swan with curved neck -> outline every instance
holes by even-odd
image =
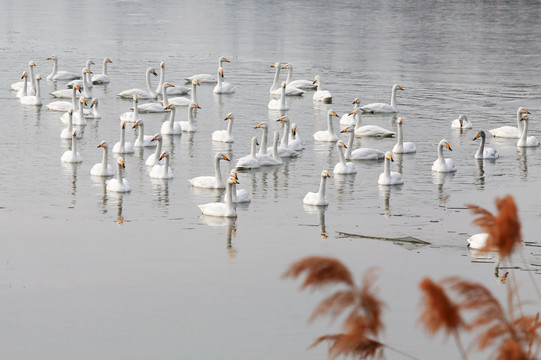
[[[362,137],[393,137],[396,133],[379,126],[375,125],[366,125],[362,126],[361,123],[362,119],[361,115],[361,108],[354,108],[350,111],[350,115],[354,116],[356,120],[355,125],[355,136]]]
[[[450,144],[448,143],[446,139],[443,139],[439,142],[437,151],[438,155],[438,159],[435,160],[432,166],[432,171],[437,172],[454,172],[458,170],[453,160],[449,158],[445,158],[443,154],[443,148],[446,148],[452,151]]]
[[[71,80],[80,78],[78,75],[71,72],[65,71],[58,71],[58,59],[56,55],[55,55],[48,57],[47,60],[52,60],[54,64],[53,65],[53,69],[51,73],[47,76],[47,80]]]
[[[384,172],[380,174],[378,181],[378,185],[399,185],[404,183],[401,173],[390,171],[390,163],[395,161],[394,160],[390,151],[385,152],[384,168]]]
[[[296,123],[291,123],[291,130],[288,135],[289,142],[288,143],[288,147],[291,149],[299,152],[303,150],[304,148],[301,138],[298,132],[298,129]]]
[[[153,166],[151,170],[149,175],[151,178],[162,179],[170,179],[174,177],[173,172],[170,166],[169,152],[165,151],[163,152],[162,152],[160,157],[159,160],[164,160],[164,161],[163,165],[157,164]]]
[[[250,154],[239,159],[235,167],[238,170],[248,170],[260,168],[260,166],[259,162],[256,157],[258,141],[257,142],[257,137],[252,137],[251,144],[251,150]]]
[[[517,143],[517,147],[536,147],[540,145],[540,143],[538,139],[534,136],[527,136],[528,128],[529,117],[528,114],[524,114],[521,119],[524,123],[523,125],[522,132],[521,136]]]
[[[326,179],[331,176],[329,174],[326,170],[323,170],[321,174],[321,178],[319,190],[317,193],[312,192],[308,192],[303,199],[303,203],[307,205],[322,206],[327,206],[329,203],[326,194]]]
[[[397,90],[405,91],[403,87],[395,83],[392,88],[390,104],[384,103],[373,103],[365,105],[359,108],[363,111],[361,112],[372,113],[397,113],[398,111],[396,104],[396,96]]]
[[[528,110],[520,106],[517,111],[516,121],[517,125],[516,127],[510,126],[504,126],[489,130],[489,131],[494,137],[511,138],[520,138],[522,134],[522,116],[525,114],[531,114]]]
[[[345,158],[343,149],[345,148],[347,149],[346,145],[342,140],[338,140],[336,144],[339,156],[339,161],[335,166],[333,172],[335,174],[344,174],[342,175],[351,174],[356,174],[357,172],[356,168],[352,162],[346,162],[346,158]]]
[[[163,139],[161,135],[162,134],[155,134],[155,135],[152,140],[153,141],[157,143],[156,148],[154,153],[148,156],[145,162],[146,166],[153,166],[159,163],[161,154],[162,152],[162,147]]]
[[[23,79],[23,86],[18,91],[16,97],[20,98],[28,95],[28,78],[27,73],[26,71],[22,73],[21,79]],[[13,84],[12,87],[13,89]]]
[[[88,114],[84,116],[91,119],[99,119],[101,118],[101,114],[100,114],[98,109],[99,105],[99,101],[97,98],[93,98],[90,106],[91,110],[92,111]]]
[[[183,86],[176,86],[173,88],[165,88],[164,90],[163,86],[165,82],[165,63],[162,61],[160,64],[160,70],[159,81],[158,85],[156,89],[156,93],[159,95],[163,95],[164,91],[166,91],[168,95],[184,95],[188,94],[190,90],[187,88]]]
[[[156,101],[145,103],[139,106],[139,111],[143,113],[157,113],[166,112],[167,110],[167,106],[169,105],[168,96],[169,95],[165,94],[162,101]],[[166,82],[162,86],[162,91],[166,91],[167,88],[174,88],[174,85]]]
[[[313,84],[317,84],[317,89],[313,96],[313,101],[318,102],[328,103],[332,103],[332,97],[331,93],[327,90],[323,90],[321,79],[319,75],[316,75],[313,80]]]
[[[286,84],[284,81],[281,85],[280,90],[280,98],[278,99],[271,99],[268,104],[268,109],[273,110],[285,111],[289,109],[289,107],[285,100]]]
[[[102,85],[110,83],[110,78],[108,77],[107,68],[109,63],[112,63],[111,59],[107,57],[105,57],[103,61],[102,68],[102,73],[93,75],[91,79],[91,83],[95,85]]]
[[[495,159],[499,157],[499,153],[494,149],[489,147],[485,147],[485,142],[486,136],[485,132],[481,130],[476,135],[473,139],[474,141],[480,138],[481,140],[480,145],[475,155],[474,156],[475,159]]]
[[[100,163],[96,163],[91,169],[90,173],[94,176],[111,176],[114,174],[111,166],[108,162],[108,144],[104,141],[97,146],[98,149],[101,148],[103,149],[102,161]]]
[[[77,132],[74,130],[72,133],[71,150],[68,150],[64,152],[61,158],[62,163],[63,162],[72,163],[79,163],[83,160],[80,154],[78,153],[77,148]]]
[[[131,188],[129,182],[123,177],[123,173],[125,166],[125,160],[120,156],[117,160],[117,174],[116,178],[108,179],[106,187],[107,191],[124,193],[126,192],[130,192]]]
[[[221,153],[217,153],[214,158],[214,162],[215,176],[202,176],[194,178],[189,180],[192,186],[202,188],[221,189],[225,188],[225,182],[222,176],[220,166],[220,161],[224,160],[227,161],[231,161],[225,154]]]
[[[41,97],[40,81],[42,80],[41,76],[37,74],[36,78],[36,82],[37,86],[36,95],[32,96],[33,95],[22,96],[24,97],[19,98],[20,103],[24,105],[28,105],[41,106],[43,103]]]
[[[234,117],[232,113],[229,113],[224,120],[224,121],[228,121],[228,125],[226,130],[217,130],[212,133],[212,140],[214,141],[221,142],[232,143],[234,142],[234,138],[232,134],[232,129],[234,121]]]
[[[163,135],[179,135],[182,133],[182,129],[180,123],[175,121],[176,109],[175,105],[170,104],[164,109],[169,110],[170,110],[169,119],[162,123],[161,127],[160,132]]]
[[[403,122],[402,118],[398,118],[397,121],[397,134],[398,132],[397,138],[398,136],[397,142],[393,148],[392,151],[394,153],[415,153],[416,151],[416,145],[412,142],[404,142],[403,139]]]
[[[317,84],[314,84],[313,81],[307,80],[292,80],[293,76],[293,66],[290,64],[286,64],[281,68],[283,69],[287,69],[288,73],[286,81],[287,87],[292,86],[299,89],[303,90],[306,89],[313,90],[317,89]]]
[[[356,117],[355,116],[351,116],[351,111],[355,111],[359,106],[359,102],[358,98],[355,98],[353,102],[354,106],[352,110],[348,113],[346,113],[341,117],[340,121],[340,125],[349,126],[354,126],[356,121]]]
[[[186,121],[181,121],[179,122],[182,132],[195,132],[198,130],[197,129],[194,122],[194,115],[195,109],[202,109],[199,105],[195,103],[191,103],[188,108],[188,120]]]
[[[133,144],[130,142],[126,142],[125,139],[125,129],[126,125],[125,122],[121,122],[120,133],[120,141],[115,144],[113,148],[113,152],[116,153],[124,154],[129,153],[133,153],[135,150]]]
[[[133,126],[134,130],[136,128],[138,129],[138,133],[135,141],[134,144],[135,147],[151,147],[156,146],[156,143],[151,140],[155,137],[153,136],[144,134],[144,123],[142,120],[138,120]]]
[[[237,217],[236,211],[233,202],[233,190],[234,192],[233,184],[239,184],[237,180],[233,177],[230,177],[227,182],[227,186],[226,195],[223,203],[211,203],[200,205],[198,206],[204,215],[220,217]]]
[[[452,121],[451,126],[452,128],[465,129],[470,129],[473,127],[471,122],[470,122],[465,114],[462,114],[458,117],[460,118],[455,119]]]
[[[157,95],[151,85],[150,78],[150,74],[157,76],[156,70],[149,66],[146,71],[145,76],[147,91],[141,89],[135,88],[123,91],[117,95],[122,98],[131,98],[135,95],[140,99],[157,99]]]
[[[75,86],[70,90],[72,94],[71,99],[71,103],[67,101],[56,101],[52,102],[45,106],[50,110],[53,111],[59,111],[66,112],[70,110],[68,109],[73,109],[77,108],[77,102],[78,104],[77,96],[77,92],[81,93],[81,87],[79,86]]]
[[[216,77],[214,75],[206,74],[198,74],[184,79],[189,83],[196,80],[200,82],[201,83],[216,83],[217,81]],[[218,67],[223,67],[223,63],[225,62],[230,63],[230,61],[225,57],[221,56],[218,60]]]
[[[290,122],[288,117],[285,115],[280,117],[277,121],[282,123],[283,129],[283,135],[280,144],[278,148],[278,153],[281,158],[297,157],[300,154],[289,146],[289,142]],[[267,153],[271,152],[273,148],[267,148]]]
[[[271,67],[275,67],[276,69],[273,83],[270,89],[271,96],[281,96],[281,89],[279,79],[280,70],[285,68],[281,63],[277,62],[273,64],[272,63]],[[299,96],[303,95],[304,91],[298,88],[293,85],[288,84],[286,80],[285,96]]]
[[[325,130],[319,131],[313,134],[313,137],[315,141],[322,141],[334,142],[338,141],[338,137],[335,131],[332,123],[333,117],[339,117],[336,112],[332,109],[330,109],[327,113],[327,130]]]
[[[217,74],[218,82],[213,91],[214,94],[228,94],[233,93],[235,92],[235,88],[231,83],[225,82],[223,81],[224,75],[223,68],[219,67],[217,71]]]
[[[354,126],[349,126],[341,131],[341,133],[348,133],[348,139],[346,151],[344,155],[346,160],[375,160],[384,159],[385,153],[379,150],[371,148],[360,148],[353,150],[354,134]]]
[[[24,95],[35,95],[36,83],[36,81],[34,77],[33,67],[36,66],[35,62],[29,60],[28,65],[28,71],[26,72],[26,76],[29,82],[30,82],[30,86],[31,87],[27,88],[27,93]],[[24,86],[24,78],[23,81],[19,81],[12,84],[11,85],[11,89],[19,92]]]

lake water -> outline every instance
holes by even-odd
[[[514,139],[487,139],[501,156],[497,161],[477,163],[473,157],[479,143],[472,140],[477,130],[515,124],[517,107],[524,106],[531,112],[530,132],[539,138],[541,42],[540,4],[534,1],[505,2],[317,1],[228,2],[100,1],[82,3],[66,1],[26,1],[1,3],[0,121],[2,251],[0,255],[0,289],[2,301],[1,358],[14,359],[326,359],[327,346],[305,350],[317,336],[338,331],[338,323],[305,322],[323,294],[298,293],[296,282],[279,278],[289,264],[307,255],[335,256],[345,262],[360,279],[364,270],[379,267],[377,286],[386,306],[384,318],[387,329],[381,340],[420,358],[456,359],[459,355],[452,341],[426,337],[418,320],[420,313],[419,282],[427,275],[436,280],[456,274],[483,283],[505,303],[506,289],[493,276],[493,258],[478,261],[466,250],[466,238],[478,231],[465,204],[477,204],[494,211],[494,199],[512,193],[520,211],[527,264],[517,257],[512,265],[523,297],[540,306],[526,269],[530,269],[540,285],[540,222],[541,148],[519,149]],[[163,138],[175,176],[171,181],[151,181],[143,160],[155,150],[147,147],[127,156],[125,175],[133,189],[128,195],[107,194],[104,183],[90,176],[90,169],[103,155],[96,147],[104,139],[112,146],[119,138],[119,114],[128,110],[133,102],[116,97],[121,90],[145,86],[144,69],[165,62],[167,81],[184,86],[183,78],[198,73],[215,73],[219,56],[227,56],[232,62],[224,65],[225,80],[237,87],[233,95],[213,95],[213,85],[203,84],[198,89],[197,133]],[[294,78],[311,80],[317,73],[333,96],[333,104],[314,105],[311,90],[299,98],[288,98],[290,116],[306,145],[301,155],[279,166],[239,173],[240,188],[249,189],[253,202],[237,206],[238,219],[231,221],[202,217],[197,205],[221,199],[223,192],[195,190],[187,179],[213,173],[212,156],[222,150],[232,161],[221,166],[224,174],[250,150],[250,138],[262,135],[254,126],[266,120],[273,135],[280,114],[266,109],[275,69],[269,66],[277,61],[294,65]],[[398,156],[392,170],[402,172],[405,185],[389,188],[376,185],[384,162],[354,162],[358,172],[353,176],[332,176],[327,183],[328,208],[320,212],[303,207],[304,193],[317,190],[322,169],[332,170],[339,157],[334,143],[314,143],[311,134],[326,127],[326,111],[332,107],[340,116],[351,109],[354,97],[362,104],[388,100],[394,82],[405,88],[396,98],[404,123],[405,140],[416,142],[417,154]],[[84,162],[70,167],[59,159],[70,143],[59,138],[61,113],[19,104],[9,85],[17,81],[31,59],[36,62],[35,72],[45,77],[52,71],[52,62],[44,60],[56,53],[60,69],[79,73],[88,58],[94,60],[93,73],[100,73],[103,57],[111,57],[109,86],[93,86],[102,119],[89,120],[78,146]],[[433,175],[431,168],[440,139],[447,138],[459,171],[450,175]],[[234,113],[234,144],[211,142],[211,132],[226,127],[226,114]],[[158,133],[165,114],[143,114],[146,134]],[[362,122],[397,130],[393,116],[365,115]],[[48,94],[65,86],[65,81],[41,81],[44,105],[55,100]],[[391,151],[396,139],[362,139],[362,146]],[[463,112],[473,124],[473,130],[451,129],[450,122]],[[424,246],[375,239],[409,236],[431,243]],[[186,120],[186,108],[178,109],[177,120]],[[135,135],[130,125],[126,135],[131,142]],[[343,233],[363,235],[369,238],[346,237]]]

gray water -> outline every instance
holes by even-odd
[[[418,320],[420,310],[419,282],[427,275],[436,280],[456,274],[482,283],[505,302],[507,289],[494,278],[492,256],[477,261],[466,249],[466,238],[479,231],[466,204],[477,204],[494,211],[494,198],[513,194],[522,220],[526,262],[517,257],[512,265],[524,299],[537,299],[526,271],[532,268],[539,285],[539,186],[541,182],[541,149],[519,149],[514,139],[487,139],[502,157],[480,163],[472,159],[479,143],[472,141],[477,130],[515,124],[517,107],[524,106],[531,112],[530,134],[541,137],[538,119],[541,110],[539,72],[541,68],[540,5],[536,2],[477,2],[313,1],[305,2],[97,1],[82,3],[66,1],[0,2],[1,51],[0,126],[2,252],[0,256],[0,287],[2,302],[1,357],[8,359],[278,359],[326,359],[327,346],[306,350],[317,336],[339,331],[339,323],[305,322],[323,294],[298,293],[296,282],[279,278],[290,263],[308,255],[336,256],[347,264],[359,280],[366,269],[378,267],[377,289],[386,303],[383,341],[421,358],[456,359],[459,355],[452,341],[426,337]],[[104,139],[112,146],[119,138],[119,114],[128,110],[133,102],[115,97],[121,90],[144,86],[144,70],[166,62],[167,81],[184,86],[183,78],[197,73],[215,73],[218,56],[227,56],[232,62],[224,65],[225,79],[237,87],[234,95],[213,95],[213,85],[201,85],[198,90],[197,133],[164,138],[164,146],[172,155],[173,180],[151,181],[143,161],[155,150],[146,148],[126,156],[126,176],[133,189],[128,195],[107,194],[104,183],[89,176],[91,166],[101,160],[101,150],[95,147]],[[300,98],[288,98],[290,116],[306,145],[302,155],[281,166],[239,173],[240,188],[249,189],[253,202],[237,207],[238,219],[231,221],[202,217],[197,205],[222,199],[222,192],[191,189],[188,178],[213,174],[212,156],[222,150],[233,160],[221,167],[224,174],[250,150],[250,139],[261,134],[253,127],[266,120],[272,132],[279,129],[276,112],[266,110],[274,72],[270,65],[277,61],[294,65],[296,79],[312,79],[317,73],[333,96],[333,104],[314,105],[310,90]],[[355,162],[356,176],[333,176],[326,184],[330,205],[322,211],[306,210],[301,201],[307,191],[316,191],[322,169],[332,170],[339,158],[334,143],[314,143],[311,134],[326,127],[326,111],[332,107],[340,116],[350,110],[355,97],[363,104],[388,100],[394,82],[406,88],[397,97],[399,116],[404,119],[405,140],[417,143],[417,154],[398,156],[392,170],[402,172],[405,185],[387,188],[376,185],[384,162]],[[94,86],[93,93],[100,102],[101,120],[89,120],[78,147],[84,162],[69,167],[59,159],[70,143],[59,139],[61,113],[19,104],[9,85],[17,81],[31,59],[36,62],[36,74],[49,75],[53,64],[45,59],[56,53],[60,69],[79,73],[87,58],[95,61],[93,71],[100,74],[102,58],[111,57],[109,86]],[[454,150],[444,154],[454,159],[459,171],[449,175],[432,175],[431,166],[436,157],[436,144],[445,137]],[[211,131],[225,128],[224,118],[230,112],[235,115],[233,145],[211,142]],[[431,243],[423,246],[366,238],[343,237],[341,233],[390,238],[413,237]],[[143,114],[146,134],[158,133],[165,114]],[[396,139],[362,139],[362,146],[391,151]],[[362,122],[395,129],[395,117],[366,115]],[[55,100],[48,93],[65,87],[65,82],[42,81],[44,105]],[[471,130],[451,129],[450,122],[464,112],[475,127]],[[186,108],[178,109],[177,120],[186,120]],[[127,140],[135,138],[130,127]],[[387,358],[400,358],[388,351]]]

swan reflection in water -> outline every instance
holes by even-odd
[[[236,226],[236,218],[218,217],[205,215],[201,215],[200,218],[203,222],[209,226],[218,227],[225,227],[226,243],[226,248],[227,252],[231,258],[235,258],[237,251],[233,246],[232,239],[236,234],[237,229]]]
[[[304,211],[310,214],[314,214],[317,213],[318,215],[318,220],[320,229],[320,233],[321,239],[327,239],[328,237],[325,220],[325,211],[327,210],[328,206],[329,205],[323,206],[316,206],[303,204]]]
[[[523,147],[517,147],[517,159],[519,164],[520,176],[521,180],[526,180],[528,175],[527,154],[527,148]]]
[[[449,195],[444,191],[444,186],[445,182],[450,180],[454,178],[456,174],[456,172],[445,173],[441,172],[432,172],[432,177],[433,183],[437,185],[438,195],[438,201],[441,205],[445,205],[449,199]]]
[[[485,187],[485,180],[484,161],[481,159],[475,159],[476,164],[478,169],[478,174],[475,181],[475,185],[479,188],[477,189],[483,190]]]
[[[402,191],[402,189],[403,185],[395,185],[391,186],[385,185],[378,185],[379,193],[381,197],[383,197],[384,201],[383,203],[384,213],[383,213],[386,218],[389,218],[391,215],[390,205],[390,201],[391,193],[394,193]]]

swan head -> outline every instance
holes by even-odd
[[[162,138],[161,134],[157,133],[159,134],[155,134],[155,136],[150,140],[153,141],[161,141],[162,139]]]
[[[224,120],[224,121],[227,120],[233,120],[233,114],[231,113],[229,113]]]
[[[135,94],[133,97],[133,101],[136,103],[138,103],[138,98]]]
[[[165,67],[165,63],[163,61],[160,63],[160,67],[163,68]]]
[[[290,64],[287,64],[283,65],[281,69],[286,69],[290,68],[293,69],[293,68]]]
[[[36,78],[36,80],[40,81],[41,79],[42,81],[42,77],[39,75],[37,75]]]
[[[97,109],[98,105],[99,102],[97,98],[93,98],[92,101],[91,106],[89,107],[93,108],[91,107],[96,107]]]
[[[175,87],[173,84],[169,83],[164,83],[163,85],[163,89],[165,89],[169,87]]]
[[[143,127],[144,124],[142,120],[137,120],[139,121],[136,121],[132,128],[141,127]]]
[[[353,126],[349,126],[345,128],[340,132],[342,133],[353,132],[354,128]]]
[[[68,113],[71,117],[73,113],[73,109],[69,109],[68,112]]]
[[[359,104],[359,99],[357,98],[356,97],[352,103],[353,104]]]
[[[27,73],[25,72],[24,71],[21,77],[21,79],[23,79],[27,77]]]
[[[385,158],[393,162],[394,162],[393,156],[392,156],[391,152],[387,151],[385,154]]]
[[[173,110],[175,109],[175,105],[171,104],[170,104],[163,109],[165,110]]]
[[[529,120],[529,116],[528,114],[524,114],[521,118],[521,121],[527,121]]]
[[[319,75],[315,75],[313,82],[313,84],[319,83],[320,82],[320,78]]]
[[[95,62],[89,59],[89,60],[86,61],[86,68],[90,69],[91,64],[92,65],[95,65]]]
[[[447,141],[446,139],[442,139],[439,144],[439,146],[443,148],[444,147],[445,147],[451,151],[452,151],[452,149],[450,145]]]
[[[167,158],[169,157],[169,153],[166,151],[162,152],[162,153],[159,159],[160,160],[161,160],[167,157]]]
[[[108,144],[104,141],[103,141],[96,147],[99,148],[106,148],[104,149],[108,148]]]
[[[393,89],[400,90],[404,91],[404,88],[401,86],[397,84],[394,84],[393,87]]]
[[[112,63],[112,60],[110,58],[106,58],[105,61],[108,63]]]
[[[194,103],[190,103],[189,108],[191,109],[195,108],[197,109],[201,109],[201,108],[198,104]]]
[[[530,114],[530,112],[526,109],[522,107],[519,107],[518,112],[521,115],[525,113],[528,114]]]
[[[158,76],[158,74],[154,68],[148,68],[147,71],[151,73],[155,76]]]
[[[230,177],[228,180],[228,183],[233,184],[240,184],[238,180],[236,180],[238,179],[234,177]]]
[[[403,120],[401,120],[403,119],[399,117],[398,119],[397,117],[397,123],[398,125],[402,125]]]
[[[267,124],[264,122],[259,123],[256,127],[255,125],[254,129],[263,128],[267,128]]]
[[[287,84],[284,82],[283,81],[281,87],[285,89]]]
[[[279,69],[281,68],[281,64],[280,62],[276,62],[272,64],[271,63],[270,67],[274,67]]]
[[[80,85],[76,85],[75,87],[76,91],[79,91],[77,92],[82,93],[81,86]]]
[[[326,178],[330,177],[330,176],[327,170],[323,170],[321,174],[321,177]]]
[[[222,77],[223,79],[224,77],[223,68],[221,67],[219,67],[218,70],[218,75]]]
[[[348,114],[348,116],[350,116],[358,113],[360,108],[354,107]]]
[[[53,56],[49,56],[46,60],[55,60],[56,61],[57,60],[57,56],[55,55],[51,55]]]
[[[486,135],[484,131],[482,130],[478,132],[473,139],[474,140],[475,140],[479,138],[481,138],[485,139]]]
[[[89,68],[85,68],[83,71],[89,74],[92,74],[92,72]]]
[[[87,101],[86,98],[81,97],[79,101],[85,106],[87,105]]]
[[[279,122],[287,123],[289,120],[287,116],[285,115],[282,116],[278,119],[275,121],[281,121]]]
[[[117,159],[117,163],[121,166],[123,167],[121,168],[125,168],[125,162],[123,158],[124,157],[120,157]]]
[[[29,61],[29,66],[32,67],[36,66],[36,65],[34,61]]]
[[[77,135],[77,133],[75,129],[72,133],[72,137],[76,137]]]
[[[291,130],[294,137],[296,134],[296,130],[297,132],[296,127],[297,129],[296,123],[292,123],[291,128]]]
[[[196,80],[191,83],[194,85],[195,85],[199,86],[200,84],[199,80]]]
[[[124,129],[125,129],[125,122],[122,122],[121,124],[121,128]]]
[[[232,169],[230,172],[230,177],[233,178],[237,179],[238,181],[238,174],[236,170],[237,169]]]
[[[328,112],[328,116],[331,117],[336,116],[334,117],[339,117],[339,115],[332,109],[331,108]]]
[[[338,140],[336,144],[338,149],[342,148],[342,147],[347,149],[347,147],[345,143],[341,140]]]
[[[220,62],[225,62],[230,63],[230,60],[225,57],[224,58],[223,56],[219,58],[219,62],[222,63]]]
[[[230,160],[225,154],[221,153],[217,153],[216,157],[220,160],[223,160],[230,161]]]

